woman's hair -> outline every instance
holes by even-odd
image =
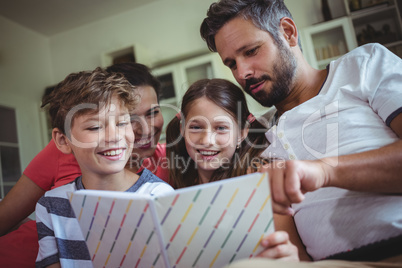
[[[201,37],[206,41],[208,48],[212,51],[216,52],[215,35],[227,22],[234,18],[239,17],[249,20],[258,28],[269,33],[277,45],[281,44],[280,33],[279,29],[280,21],[284,16],[292,19],[292,15],[282,0],[221,0],[218,2],[212,3],[208,9],[207,16],[203,21],[200,28]],[[298,41],[300,49],[301,47],[300,37]]]
[[[132,85],[137,87],[140,86],[151,86],[155,90],[157,97],[158,103],[160,98],[161,90],[161,84],[157,78],[151,74],[151,70],[146,66],[138,63],[129,62],[127,63],[118,63],[110,66],[106,68],[106,71],[114,73],[121,73]]]
[[[243,174],[246,174],[248,165],[254,157],[258,157],[261,152],[266,148],[267,144],[264,133],[267,131],[257,120],[250,120],[250,114],[243,91],[230,81],[222,79],[204,79],[198,81],[191,85],[183,97],[181,108],[180,118],[174,117],[169,124],[166,131],[167,151],[167,155],[170,164],[169,181],[174,183],[177,188],[180,188],[199,184],[198,174],[195,163],[189,155],[186,149],[185,141],[181,132],[181,126],[184,131],[185,122],[186,118],[193,103],[198,99],[204,97],[223,109],[231,115],[232,119],[236,121],[241,130],[250,127],[249,135],[243,141],[233,156],[230,164],[226,167],[221,167],[214,171],[210,181],[215,181]]]
[[[135,109],[138,103],[139,96],[135,87],[129,83],[125,77],[121,74],[108,72],[98,67],[92,71],[84,71],[70,74],[62,81],[48,94],[42,98],[42,107],[47,105],[53,128],[57,128],[65,134],[69,136],[73,121],[75,117],[85,114],[95,114],[105,107],[108,108],[111,102],[112,97],[116,96],[129,111]]]

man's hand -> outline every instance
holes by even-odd
[[[258,170],[260,172],[267,172],[269,176],[274,212],[285,215],[289,215],[293,214],[293,210],[289,207],[293,203],[300,203],[304,198],[304,193],[316,190],[327,185],[329,176],[327,171],[328,165],[320,161],[277,161],[261,166]]]

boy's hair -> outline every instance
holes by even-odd
[[[161,93],[161,84],[157,78],[153,76],[150,69],[146,66],[142,64],[130,62],[125,63],[120,63],[112,65],[106,68],[106,71],[116,73],[120,73],[134,86],[151,86],[155,90],[157,97],[158,103]]]
[[[256,27],[269,33],[277,45],[281,44],[280,33],[279,29],[280,21],[283,17],[287,17],[293,19],[290,12],[282,0],[222,0],[211,4],[207,12],[207,16],[203,21],[200,28],[200,32],[202,39],[206,41],[208,47],[212,52],[217,52],[215,41],[215,36],[220,29],[230,20],[237,17],[243,17],[244,19],[251,20]],[[300,49],[301,47],[300,37],[298,41]]]
[[[232,119],[236,122],[241,130],[250,127],[250,131],[248,137],[240,144],[240,149],[236,150],[228,167],[221,167],[214,171],[210,181],[214,181],[235,176],[239,174],[245,174],[248,166],[247,161],[257,156],[266,148],[267,142],[264,134],[267,130],[256,120],[250,124],[247,119],[250,114],[243,91],[230,81],[222,79],[202,79],[192,84],[183,97],[181,108],[181,120],[175,116],[168,125],[166,131],[167,155],[170,164],[169,175],[169,182],[175,183],[175,187],[180,188],[198,184],[198,175],[195,163],[190,157],[187,152],[184,139],[180,130],[180,125],[185,126],[185,120],[192,105],[197,99],[204,97],[211,101],[231,115]]]
[[[94,114],[98,112],[102,109],[109,106],[111,101],[112,97],[116,96],[129,111],[134,110],[138,102],[138,96],[135,87],[128,82],[122,74],[110,73],[99,67],[92,71],[82,71],[68,75],[63,81],[59,83],[51,93],[43,97],[41,107],[48,105],[48,109],[51,120],[52,128],[57,128],[63,133],[69,136],[71,130],[65,128],[69,123],[72,128],[73,119],[77,116],[89,113]]]

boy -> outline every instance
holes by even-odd
[[[49,104],[49,112],[53,128],[52,137],[58,149],[65,154],[73,153],[82,171],[82,176],[78,177],[75,181],[47,192],[38,202],[36,208],[36,213],[39,244],[39,250],[36,262],[36,267],[93,267],[84,238],[79,230],[79,224],[73,212],[66,193],[81,189],[111,190],[144,193],[153,195],[173,190],[170,186],[155,176],[149,171],[144,169],[140,176],[124,168],[131,154],[134,140],[134,135],[130,122],[130,116],[129,111],[133,110],[138,102],[135,88],[120,74],[110,73],[98,68],[93,71],[74,73],[67,76],[43,102],[43,106]]]

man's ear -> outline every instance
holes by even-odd
[[[57,128],[54,128],[52,131],[52,139],[53,139],[55,143],[57,148],[63,153],[65,154],[69,154],[72,153],[71,144],[70,140],[68,139],[64,133]]]
[[[296,25],[293,20],[287,17],[283,17],[280,21],[280,30],[283,35],[285,39],[289,44],[289,46],[293,47],[298,45],[298,33]]]

